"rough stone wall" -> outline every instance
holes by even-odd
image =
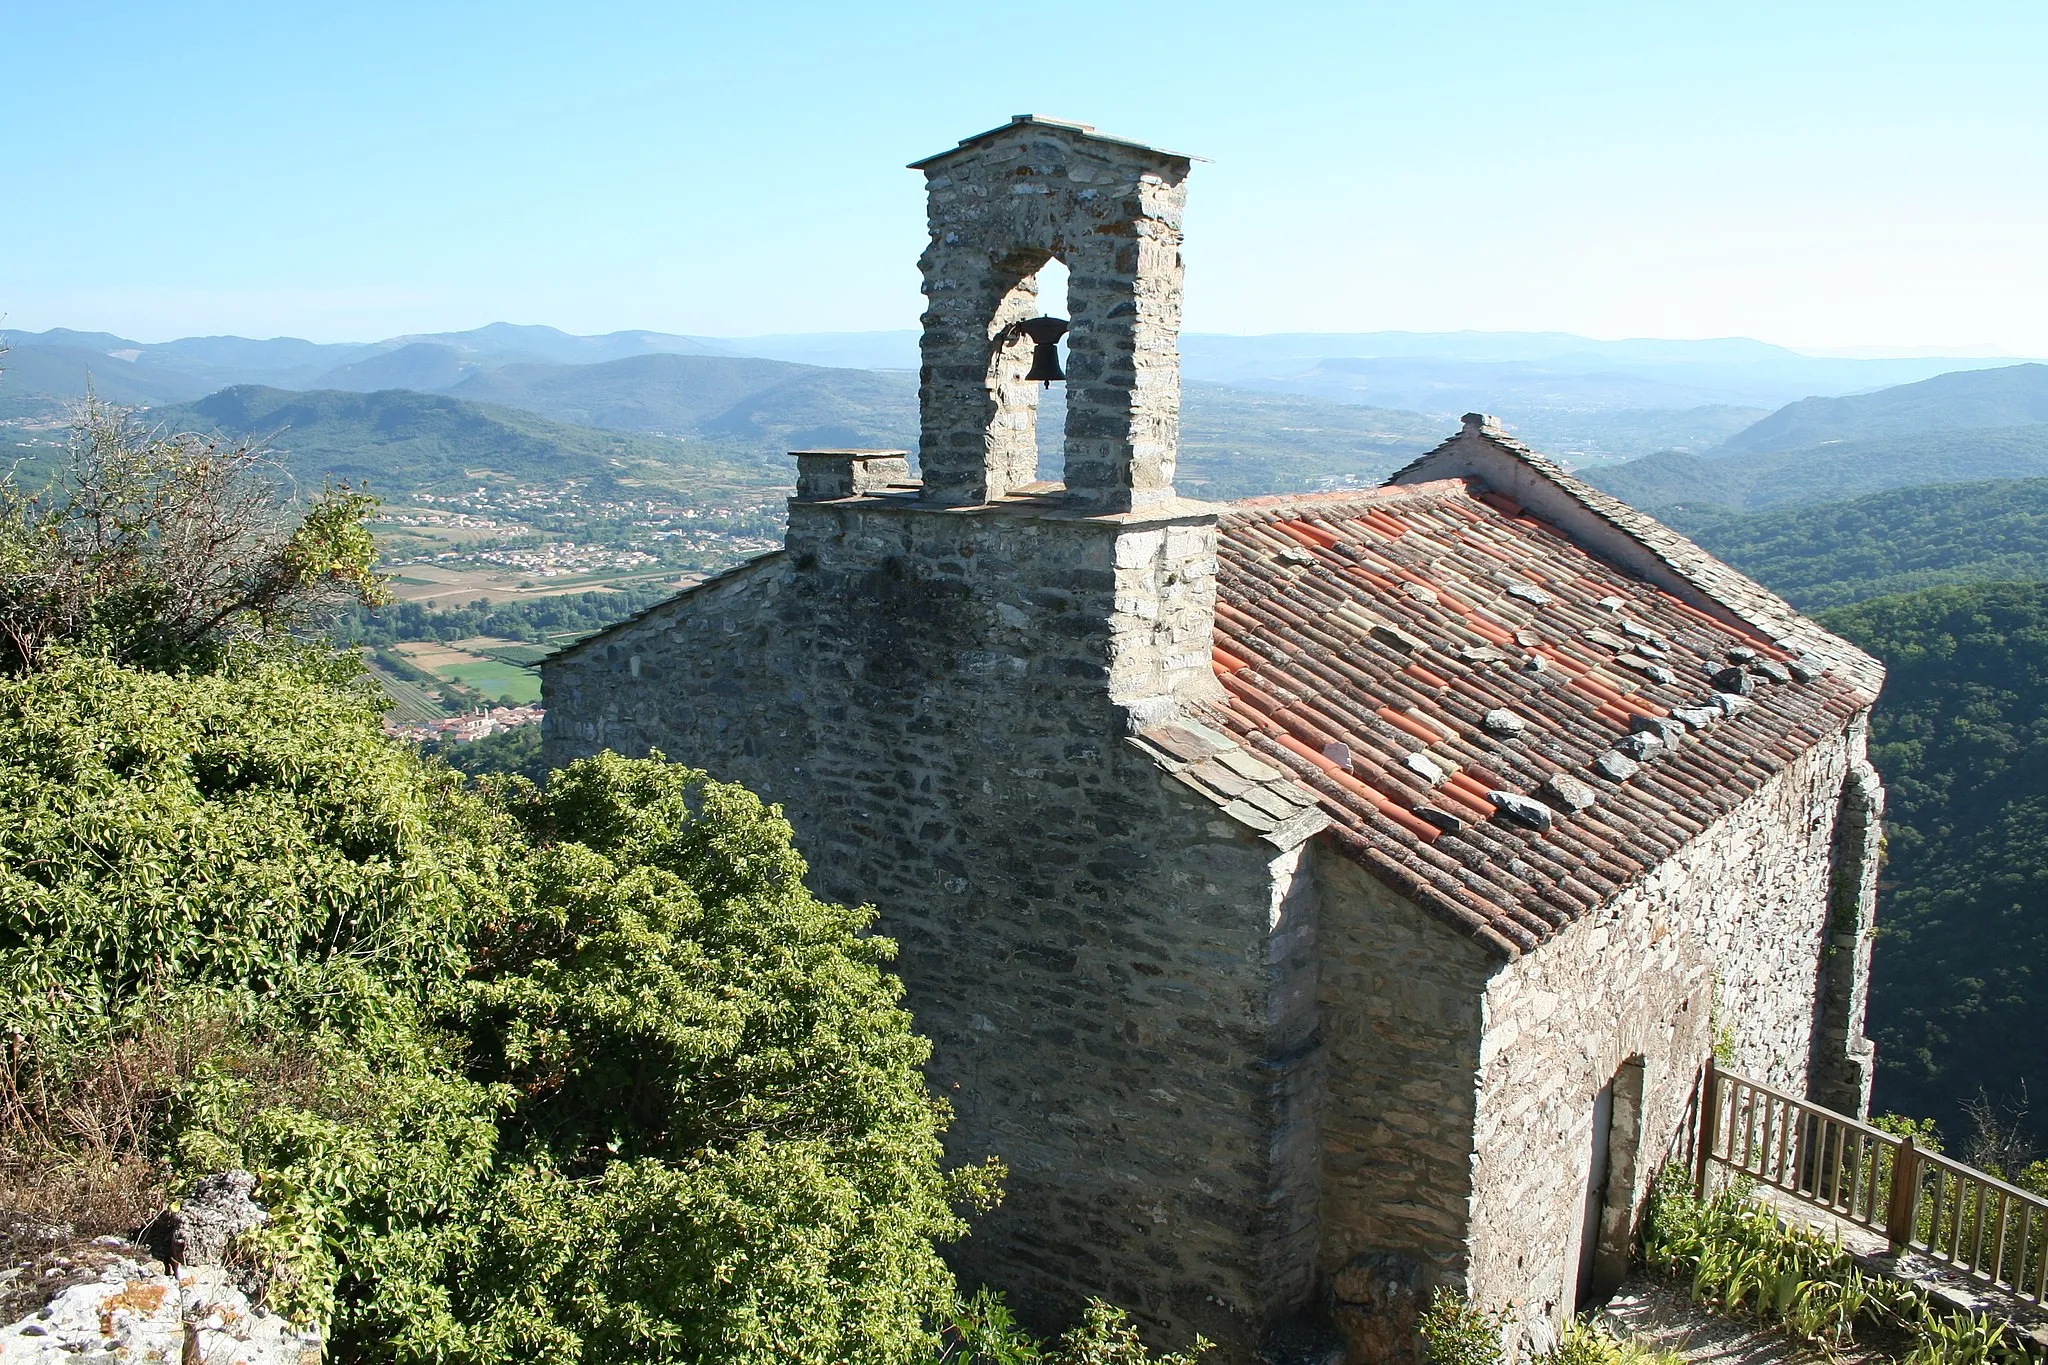
[[[1181,231],[1187,159],[1087,134],[1083,128],[1041,122],[1018,122],[926,164],[931,241],[921,260],[928,306],[923,319],[920,447],[927,502],[970,505],[1002,497],[1036,478],[1036,395],[1021,378],[1032,348],[1005,331],[1037,312],[1035,275],[1050,258],[1070,268],[1065,486],[1075,503],[1110,511],[1170,502],[1178,433],[1179,387],[1177,341],[1182,292]]]
[[[1638,1147],[1609,1154],[1627,1170],[1614,1199],[1601,1236],[1625,1246],[1650,1180],[1680,1147],[1698,1074],[1719,1029],[1729,1068],[1797,1094],[1805,1093],[1830,912],[1831,854],[1844,785],[1860,755],[1860,728],[1814,747],[1652,875],[1539,950],[1499,969],[1484,993],[1485,1037],[1478,1084],[1469,1288],[1482,1302],[1512,1308],[1537,1340],[1575,1305],[1581,1227],[1594,1148],[1594,1096],[1633,1061],[1642,1065]],[[1617,1108],[1617,1134],[1631,1116]]]
[[[942,511],[900,497],[793,503],[788,548],[545,665],[549,759],[655,747],[783,804],[822,896],[877,904],[921,1031],[934,1040],[931,1085],[957,1108],[947,1147],[956,1162],[998,1153],[1009,1165],[1008,1198],[957,1251],[962,1276],[1005,1286],[1030,1323],[1055,1326],[1092,1293],[1129,1305],[1168,1342],[1202,1330],[1242,1361],[1268,1318],[1299,1305],[1311,1288],[1319,1185],[1313,1004],[1315,899],[1298,849],[1277,848],[1165,773],[1126,736],[1145,717],[1215,686],[1206,666],[1214,568],[1213,516],[1197,509],[1149,520],[1017,507]]]
[[[1476,1076],[1481,1063],[1482,996],[1497,959],[1453,933],[1341,855],[1322,847],[1317,879],[1323,888],[1321,1006],[1330,1090],[1323,1122],[1325,1139],[1322,1265],[1332,1275],[1359,1254],[1391,1252],[1416,1259],[1432,1276],[1455,1280],[1463,1275],[1469,1232]]]
[[[1329,1090],[1323,1117],[1324,1140],[1321,1275],[1334,1292],[1333,1314],[1356,1362],[1411,1361],[1415,1314],[1424,1306],[1430,1284],[1462,1282],[1469,1253],[1476,1084],[1481,1055],[1482,1000],[1489,974],[1500,963],[1328,847],[1320,847],[1317,877],[1322,888],[1320,996]]]

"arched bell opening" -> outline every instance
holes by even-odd
[[[991,483],[1006,492],[1033,482],[1063,483],[1067,424],[1065,341],[1069,328],[1067,267],[1053,254],[1033,251],[1019,253],[1001,263],[998,277],[1008,283],[989,322],[990,355],[987,380],[994,409],[988,433],[989,465],[995,476]]]

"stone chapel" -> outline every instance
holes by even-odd
[[[781,803],[823,897],[878,905],[918,1026],[934,1043],[930,1084],[955,1107],[950,1156],[1008,1163],[1007,1199],[954,1252],[963,1283],[1001,1286],[1029,1324],[1058,1327],[1092,1294],[1130,1308],[1162,1344],[1206,1333],[1223,1361],[1412,1359],[1413,1315],[1438,1283],[1505,1310],[1536,1341],[1624,1270],[1650,1182],[1680,1139],[1704,1061],[1718,1048],[1729,1068],[1853,1114],[1866,1110],[1872,1051],[1862,1032],[1883,795],[1864,748],[1880,665],[1662,525],[1572,477],[1480,415],[1378,489],[1210,505],[1175,494],[1182,217],[1189,158],[1044,117],[1022,116],[914,165],[928,185],[918,471],[903,451],[799,451],[785,544],[544,662],[547,758],[656,750]],[[1070,270],[1064,483],[1036,478],[1035,277],[1055,257]]]

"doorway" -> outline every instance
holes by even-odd
[[[1644,1074],[1643,1059],[1630,1059],[1594,1097],[1591,1130],[1592,1147],[1583,1204],[1576,1273],[1575,1310],[1582,1312],[1607,1300],[1626,1276],[1632,1248]]]

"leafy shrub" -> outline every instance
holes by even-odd
[[[1198,1335],[1189,1351],[1156,1357],[1146,1350],[1124,1312],[1096,1299],[1090,1301],[1081,1320],[1049,1348],[1034,1340],[1018,1326],[1000,1296],[984,1289],[955,1305],[944,1327],[937,1365],[1195,1365],[1213,1346]]]
[[[0,478],[0,670],[36,668],[50,647],[87,647],[126,661],[161,667],[214,662],[229,643],[308,625],[318,610],[351,602],[372,607],[386,600],[382,582],[371,569],[377,550],[365,523],[377,502],[364,493],[332,488],[302,507],[292,507],[277,467],[258,443],[148,430],[125,411],[88,397],[76,414],[62,470],[47,487],[31,494]]]
[[[1433,1293],[1431,1304],[1421,1319],[1419,1327],[1431,1361],[1436,1365],[1498,1365],[1503,1357],[1503,1333],[1506,1324],[1505,1313],[1483,1309],[1446,1287],[1439,1286]]]
[[[1418,1326],[1432,1365],[1500,1365],[1505,1358],[1504,1341],[1508,1315],[1502,1311],[1481,1309],[1447,1287],[1438,1287]],[[1676,1365],[1675,1358],[1628,1341],[1617,1340],[1581,1318],[1568,1323],[1554,1347],[1534,1358],[1538,1365]]]
[[[0,681],[0,1020],[21,1038],[8,1070],[19,1104],[0,1171],[46,1171],[90,1156],[60,1115],[92,1111],[132,1197],[232,1165],[254,1170],[273,1219],[239,1247],[280,1309],[330,1321],[335,1360],[909,1361],[930,1359],[955,1291],[935,1245],[964,1231],[954,1206],[993,1198],[994,1171],[942,1172],[937,1136],[947,1116],[917,1071],[924,1058],[867,912],[822,904],[806,893],[787,824],[750,794],[656,760],[591,759],[556,776],[546,794],[515,778],[474,789],[383,739],[368,690],[336,687],[287,657],[230,658],[219,673],[175,676],[53,654],[42,671]],[[91,1098],[114,1057],[142,1057],[119,1102]]]

